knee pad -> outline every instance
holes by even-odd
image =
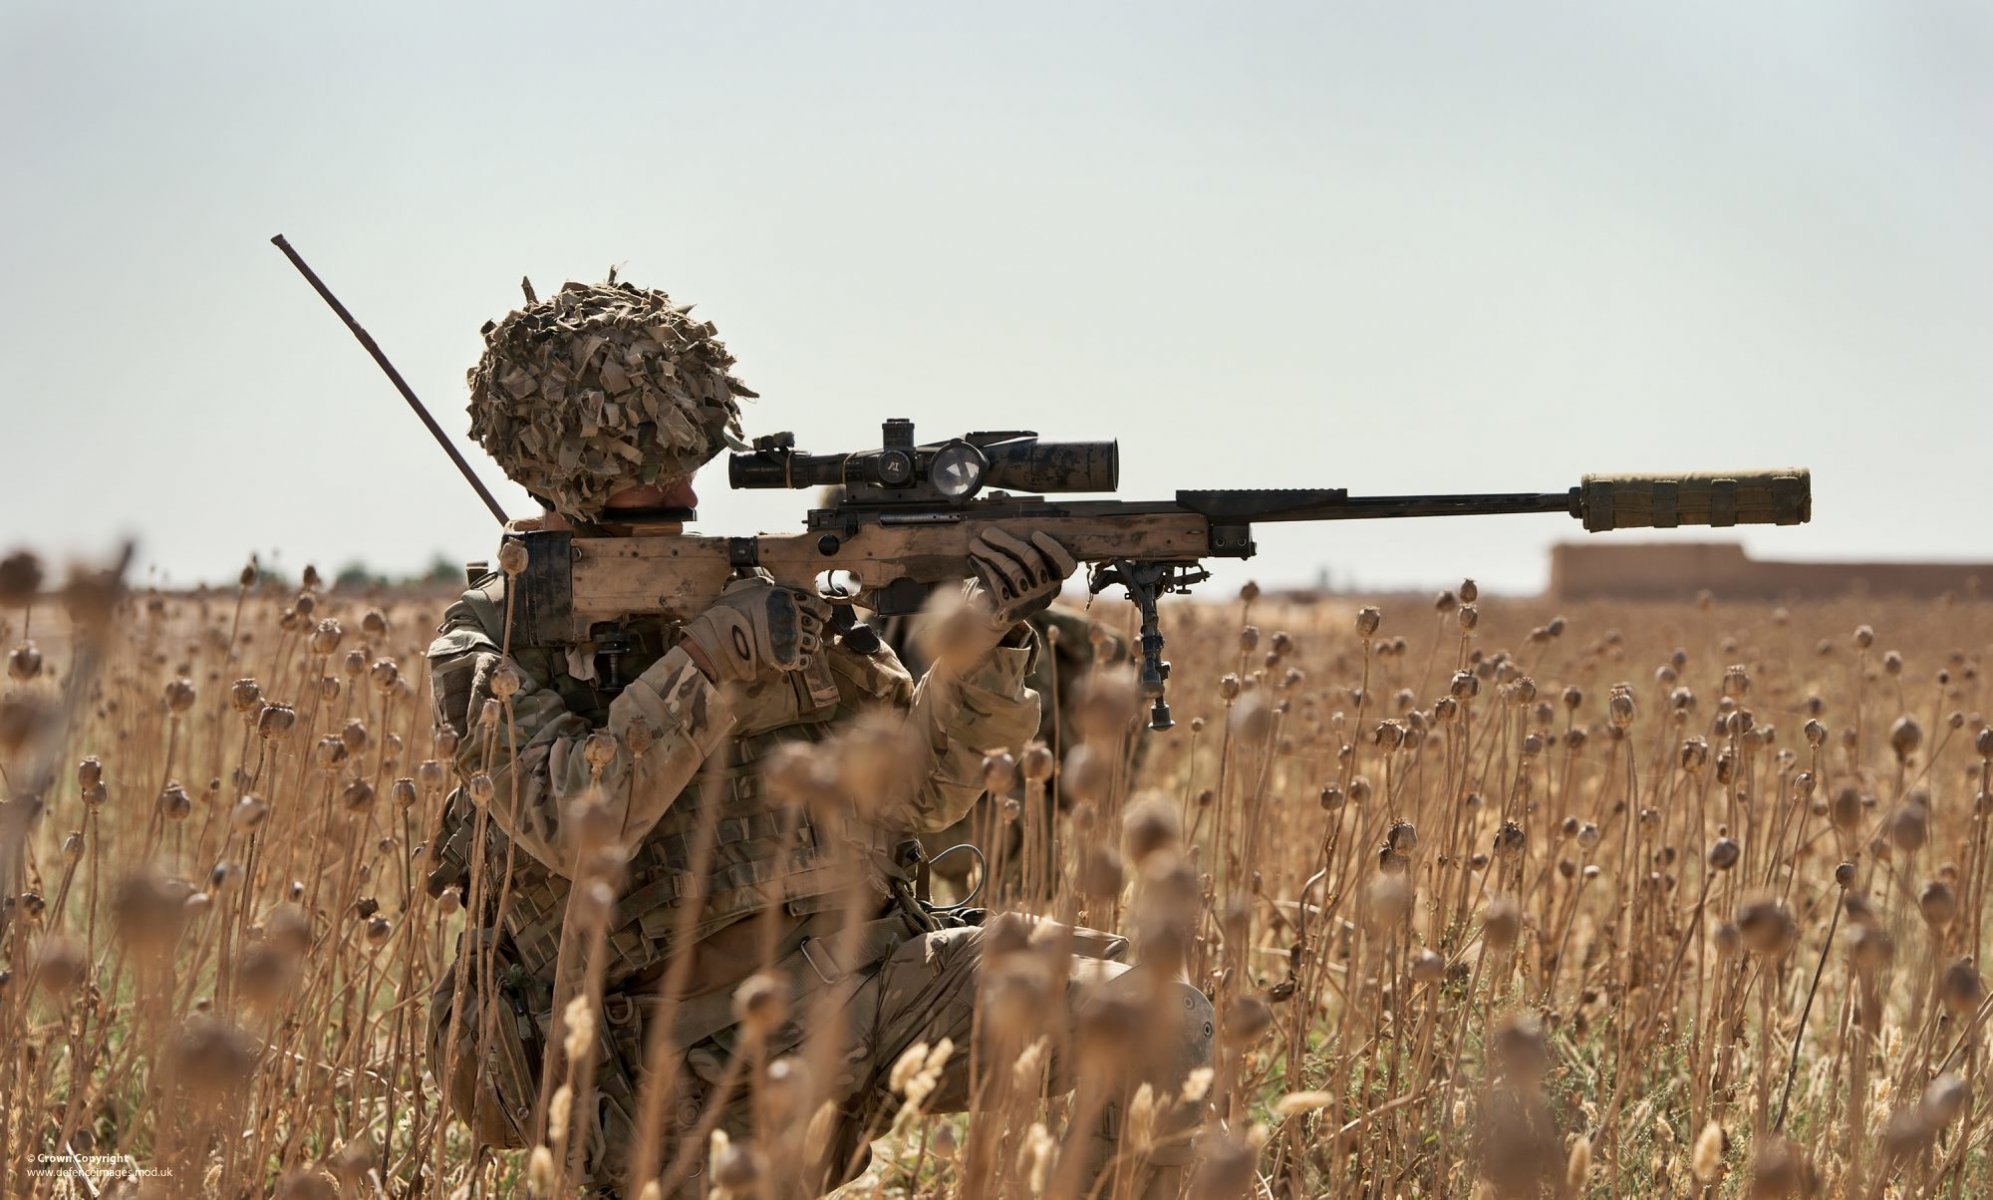
[[[1140,966],[1105,972],[1091,983],[1085,1005],[1105,1004],[1124,1005],[1142,1015],[1143,1044],[1147,1048],[1133,1082],[1149,1082],[1158,1092],[1179,1087],[1190,1072],[1211,1062],[1215,1027],[1215,1011],[1211,1002],[1200,990],[1180,979],[1161,977]]]

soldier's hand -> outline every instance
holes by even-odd
[[[1027,540],[994,528],[979,535],[971,545],[968,558],[976,576],[969,602],[987,616],[991,630],[1006,632],[1016,623],[1047,608],[1078,564],[1074,558],[1059,542],[1044,532],[1033,532]]]
[[[683,625],[681,645],[713,682],[752,681],[768,671],[790,672],[802,669],[820,648],[823,628],[829,616],[828,605],[818,597],[762,579],[742,579],[728,585],[710,608]]]

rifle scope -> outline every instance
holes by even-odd
[[[815,455],[795,450],[793,434],[781,433],[757,439],[752,451],[731,455],[728,480],[733,488],[799,488],[843,486],[854,499],[968,501],[987,486],[1029,493],[1113,492],[1118,486],[1118,442],[1041,442],[1034,431],[978,431],[946,442],[914,445],[912,422],[893,418],[885,422],[881,449],[844,454]]]

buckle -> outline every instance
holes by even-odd
[[[841,977],[841,972],[836,974],[826,971],[825,967],[818,962],[814,948],[819,939],[815,937],[806,937],[799,943],[798,950],[806,962],[824,984],[835,985]],[[829,958],[827,951],[824,957]]]

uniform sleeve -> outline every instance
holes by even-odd
[[[449,621],[430,649],[439,721],[461,733],[456,764],[464,779],[485,771],[494,783],[489,813],[506,835],[549,869],[564,875],[573,869],[579,844],[567,809],[596,782],[582,746],[597,727],[569,709],[551,682],[520,669],[522,684],[511,700],[510,734],[503,716],[489,735],[477,719],[493,693],[489,681],[502,660],[497,646],[478,627]],[[682,650],[673,649],[612,700],[603,729],[615,736],[616,751],[599,776],[604,801],[621,816],[624,844],[634,844],[655,825],[711,753],[727,741],[735,722],[720,693]]]
[[[882,690],[875,685],[870,699],[904,708],[913,731],[926,752],[911,805],[913,825],[922,832],[943,829],[963,818],[983,792],[983,758],[993,750],[1019,751],[1038,732],[1040,697],[1025,683],[1039,650],[1028,626],[1019,625],[1003,643],[972,667],[965,669],[936,664],[909,689],[904,668],[891,664],[898,686]]]

